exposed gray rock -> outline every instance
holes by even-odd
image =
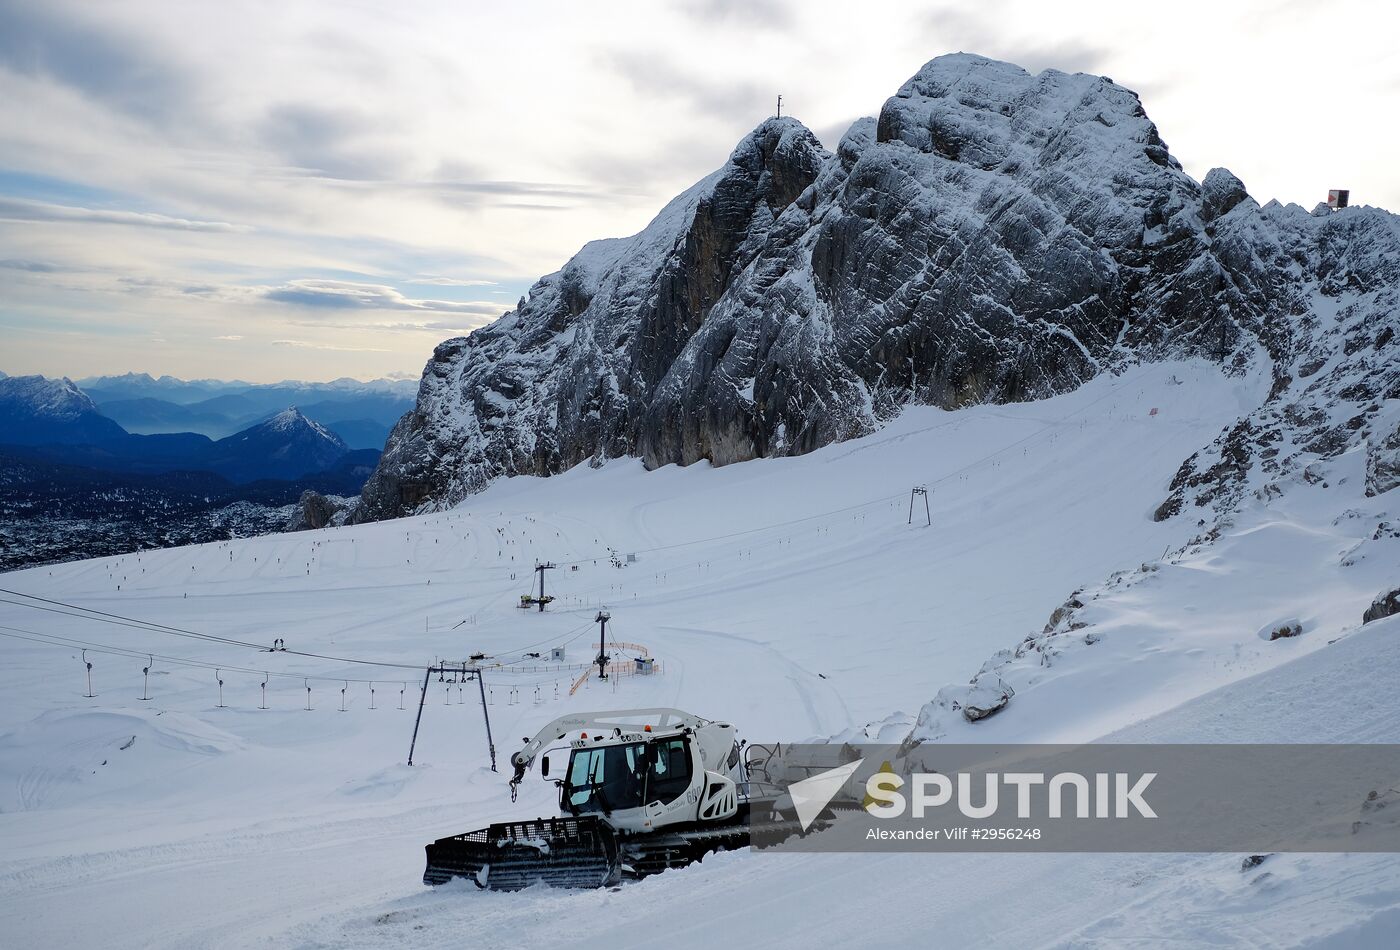
[[[1369,442],[1367,447],[1366,490],[1367,496],[1375,496],[1391,490],[1400,484],[1400,424]]]
[[[965,694],[955,699],[953,709],[961,708],[962,715],[970,722],[975,722],[991,716],[1005,708],[1014,694],[1010,686],[996,677],[977,679]]]
[[[1014,695],[1014,689],[999,676],[993,668],[1006,657],[993,657],[967,684],[951,684],[940,689],[934,699],[922,707],[918,716],[904,741],[911,744],[938,740],[947,735],[951,717],[955,716],[971,723],[981,721],[1005,709]]]
[[[1245,185],[1234,175],[1225,168],[1214,168],[1208,172],[1202,182],[1201,217],[1203,223],[1210,224],[1249,197]]]
[[[1383,789],[1374,789],[1369,791],[1359,810],[1360,818],[1352,823],[1350,831],[1354,835],[1365,833],[1394,833],[1396,827],[1400,822],[1400,789],[1391,787]]]
[[[1269,641],[1297,637],[1303,633],[1303,624],[1294,617],[1289,619],[1271,622],[1259,631],[1258,636],[1262,639]]]
[[[347,508],[348,499],[323,495],[312,490],[306,490],[302,494],[286,527],[287,531],[313,530],[329,526],[336,522],[338,516]]]
[[[1083,608],[1084,604],[1079,598],[1079,591],[1077,591],[1053,611],[1042,631],[1046,635],[1059,631],[1064,627],[1068,629],[1078,629],[1072,625],[1075,612]],[[1077,628],[1082,628],[1082,622]]]
[[[1400,613],[1400,587],[1378,594],[1371,605],[1363,614],[1363,623],[1368,623]]]
[[[1236,506],[1254,484],[1262,487],[1364,443],[1368,445],[1368,492],[1389,483],[1392,462],[1387,445],[1396,420],[1384,407],[1400,397],[1400,347],[1394,330],[1400,322],[1400,219],[1378,208],[1356,207],[1314,218],[1296,207],[1271,203],[1258,211],[1232,210],[1215,229],[1217,243],[1226,239],[1251,256],[1253,264],[1232,268],[1232,280],[1267,289],[1264,316],[1274,329],[1261,335],[1274,362],[1274,386],[1263,405],[1221,433],[1215,441],[1182,463],[1156,516],[1160,520],[1196,507],[1222,512]]]

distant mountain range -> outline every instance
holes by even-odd
[[[354,450],[336,432],[309,418],[299,408],[285,408],[242,430],[218,440],[193,432],[134,434],[104,414],[90,396],[70,380],[29,376],[0,378],[0,445],[24,446],[23,457],[126,474],[156,474],[176,471],[211,472],[237,484],[269,479],[290,480],[325,471],[352,453],[361,461],[377,458],[377,449]]]
[[[75,384],[90,397],[102,414],[119,423],[127,432],[139,434],[195,432],[217,440],[243,430],[294,404],[306,417],[334,431],[352,448],[381,449],[393,424],[413,405],[417,389],[417,381],[383,379],[364,381],[344,378],[326,382],[285,381],[273,384],[254,384],[237,380],[184,380],[169,376],[153,377],[148,374],[130,373],[118,376],[88,377]]]
[[[222,539],[233,533],[263,533],[297,524],[292,508],[304,494],[356,495],[378,460],[378,447],[355,448],[337,432],[294,406],[259,413],[258,421],[218,440],[197,432],[132,433],[107,414],[90,393],[70,379],[0,375],[0,570],[37,562],[110,554],[141,547]],[[288,383],[270,387],[130,376],[105,378],[106,392],[167,391],[202,403],[235,400],[244,408],[295,393],[319,396],[323,402],[371,412],[399,397],[403,387],[385,380],[367,385],[345,380],[329,384]],[[135,400],[184,409],[174,401],[136,395]],[[210,395],[220,387],[232,387],[232,391]]]

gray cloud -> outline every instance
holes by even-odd
[[[498,282],[489,280],[469,279],[461,279],[439,276],[427,276],[405,281],[412,284],[419,285],[454,286],[461,287],[486,286],[496,286]]]
[[[64,205],[5,196],[0,196],[0,217],[8,220],[94,223],[174,230],[235,233],[250,232],[251,228],[226,222],[184,219],[156,213],[108,209],[94,209],[77,206]]]
[[[831,151],[835,151],[841,139],[856,121],[862,117],[854,116],[853,117],[835,122],[822,125],[812,129],[813,134]]]
[[[422,186],[445,191],[487,195],[518,196],[572,197],[576,198],[593,197],[597,190],[586,186],[551,183],[498,180],[478,180],[474,181],[438,181],[422,183]]]
[[[484,316],[477,320],[451,321],[437,321],[418,323],[400,323],[375,325],[373,329],[380,329],[398,331],[425,331],[435,333],[468,333],[490,323],[501,314],[497,313],[488,318]]]
[[[503,312],[498,304],[478,302],[463,302],[409,298],[390,286],[335,280],[308,280],[291,281],[281,286],[267,290],[262,295],[265,299],[315,309],[340,310],[405,310],[473,314],[495,318]]]
[[[924,15],[922,28],[929,36],[934,48],[956,48],[1017,64],[1032,73],[1054,68],[1064,72],[1102,73],[1112,54],[1109,49],[1073,37],[1056,39],[1042,38],[1027,40],[1008,32],[1006,25],[1013,12],[1003,0],[986,0],[973,11],[961,5],[942,5]]]
[[[668,135],[650,135],[644,143],[645,147],[610,148],[573,155],[573,167],[586,178],[660,202],[656,206],[722,164],[740,137],[773,113],[776,88],[757,80],[734,80],[703,73],[689,73],[677,67],[673,61],[648,49],[624,51],[599,59],[599,63],[630,83],[638,97],[653,100],[669,114],[686,116],[686,122]],[[701,122],[740,132],[726,142],[700,130]]]
[[[291,339],[281,339],[271,341],[272,346],[301,348],[327,351],[348,352],[362,352],[383,353],[392,351],[386,349],[370,347],[360,347],[329,343],[322,343]]]
[[[0,267],[53,276],[60,281],[65,274],[83,274],[83,281],[71,287],[177,300],[192,297],[211,303],[247,306],[269,301],[294,306],[312,314],[325,313],[329,319],[315,319],[290,325],[320,328],[408,330],[469,331],[492,322],[509,309],[504,302],[487,300],[457,301],[409,297],[390,285],[332,279],[296,279],[273,285],[257,285],[222,282],[193,282],[154,275],[132,274],[118,271],[78,270],[22,260],[0,260]],[[450,319],[422,320],[400,323],[374,323],[371,314],[384,311],[453,315]],[[450,278],[425,278],[417,282],[455,286],[491,285],[489,281],[457,281]],[[337,323],[331,315],[363,313],[367,318]]]
[[[703,23],[714,23],[741,20],[747,24],[777,29],[793,26],[793,12],[780,0],[684,0],[678,8],[690,18]]]
[[[166,52],[152,49],[142,37],[91,21],[84,6],[26,0],[0,0],[0,65],[22,75],[46,77],[129,114],[148,119],[167,119],[177,113],[188,113],[196,85],[196,76],[178,67]]]
[[[742,123],[750,118],[755,126],[767,113],[767,104],[772,98],[767,87],[756,81],[737,81],[709,74],[686,73],[676,67],[673,60],[649,50],[617,52],[607,57],[604,62],[633,85],[636,91],[668,100],[674,108],[677,101],[707,117],[730,123]]]
[[[1102,75],[1106,70],[1113,52],[1107,48],[1072,39],[1063,41],[1040,41],[1032,43],[1010,43],[1004,45],[1002,55],[1019,64],[1032,73],[1037,73],[1046,69],[1055,69],[1065,72],[1082,72]]]
[[[490,316],[469,316],[464,319],[402,322],[385,323],[381,322],[332,322],[320,320],[312,321],[291,321],[289,326],[320,330],[332,329],[353,331],[428,332],[439,334],[465,334],[493,322],[502,311],[497,307],[498,312]]]
[[[0,260],[0,268],[37,273],[57,273],[64,269],[57,265],[45,262],[19,259]]]
[[[520,200],[538,198],[567,199],[575,202],[603,200],[609,200],[615,194],[606,189],[588,186],[557,183],[496,180],[478,180],[474,181],[438,181],[413,184],[408,185],[436,193],[439,199],[452,204],[471,205],[480,203],[483,198]]]
[[[378,194],[391,191],[427,196],[456,207],[478,207],[485,205],[533,207],[527,204],[501,205],[501,201],[527,202],[536,199],[556,199],[576,203],[615,200],[618,196],[638,193],[637,189],[620,185],[484,178],[477,165],[454,159],[440,161],[434,172],[414,178],[401,175],[408,161],[403,153],[375,144],[376,140],[395,133],[378,119],[352,110],[297,103],[283,103],[269,110],[259,128],[259,140],[286,162],[277,172],[267,177],[302,181],[310,177],[334,187]]]
[[[505,209],[529,211],[563,212],[576,210],[576,206],[570,205],[538,203],[530,202],[504,202],[498,206]]]
[[[395,177],[403,171],[405,157],[402,152],[382,144],[383,138],[397,134],[380,118],[365,115],[348,108],[335,108],[319,104],[289,102],[276,105],[268,110],[259,128],[261,140],[293,166],[329,178],[357,180],[378,180]]]
[[[615,184],[619,194],[634,194],[647,199],[645,205],[655,212],[682,190],[723,164],[740,136],[728,142],[693,133],[687,128],[686,133],[658,141],[649,141],[647,150],[609,148],[575,155],[572,162],[579,172],[597,181]]]
[[[481,179],[458,180],[439,178],[405,180],[344,175],[325,175],[319,179],[336,187],[379,193],[396,191],[428,197],[451,208],[473,209],[485,206],[542,210],[570,210],[586,203],[607,203],[647,193],[638,187],[636,181],[621,177],[594,184]],[[300,170],[296,177],[305,177],[308,170]],[[309,170],[313,174],[321,174],[315,170]]]

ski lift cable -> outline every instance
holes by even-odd
[[[323,682],[353,682],[359,684],[370,684],[374,682],[391,682],[381,677],[377,680],[299,673],[272,671],[209,661],[132,649],[109,644],[46,633],[0,624],[0,636],[63,649],[83,649],[107,655],[147,660],[158,659],[167,664],[197,669],[230,671],[268,677],[314,679]],[[529,681],[517,681],[516,686],[537,686],[554,682],[558,678],[557,674],[550,674],[541,679]],[[579,631],[569,642],[591,626],[591,622],[574,629]],[[504,674],[513,673],[509,668],[498,668],[497,672]],[[415,674],[421,667],[413,667]]]
[[[327,681],[345,682],[345,677],[314,675],[263,670],[144,651],[133,650],[113,645],[58,636],[0,624],[0,636],[68,649],[82,649],[114,656],[136,658],[159,659],[165,663],[201,669],[218,669],[261,676],[312,679]],[[375,681],[351,678],[349,682],[363,683],[392,681],[381,679]]]
[[[0,593],[40,602],[36,604],[0,599],[0,602],[63,615],[158,633],[219,643],[267,652],[266,645],[186,629],[111,613],[8,589],[0,588]],[[413,664],[370,660],[285,649],[278,652],[315,659],[386,668],[420,670],[422,664]],[[54,605],[46,607],[41,604]]]
[[[1,635],[69,649],[87,649],[111,655],[138,658],[158,658],[165,662],[193,668],[210,669],[221,669],[245,673],[290,678],[308,678],[326,682],[345,681],[347,677],[271,671],[234,665],[224,662],[213,662],[128,648],[110,644],[46,633],[0,624],[0,631],[12,631]],[[591,625],[591,621],[573,629],[570,633],[578,632],[564,643],[571,642]],[[349,678],[349,682],[364,684],[391,681],[381,678],[377,680]],[[497,669],[501,674],[512,674],[511,670],[504,666]],[[413,669],[416,674],[422,668],[414,665]],[[287,650],[282,652],[292,655],[294,651]],[[549,682],[553,680],[547,679],[538,682]]]
[[[125,658],[146,659],[157,659],[169,665],[205,670],[218,670],[248,674],[253,676],[363,684],[381,683],[399,683],[399,680],[381,678],[374,680],[310,674],[272,671],[205,661],[182,657],[131,650],[113,645],[96,643],[0,625],[0,636],[63,649],[85,649],[90,652]],[[537,680],[513,682],[515,688],[545,685],[559,681],[556,673]],[[510,673],[509,669],[495,672]]]
[[[307,674],[294,674],[239,667],[225,663],[215,663],[195,659],[128,649],[118,646],[71,638],[8,626],[0,625],[0,629],[12,633],[0,633],[1,636],[69,649],[80,648],[109,655],[136,658],[159,659],[166,663],[202,669],[218,669],[262,675],[296,678],[306,678]],[[344,677],[323,677],[312,675],[314,679],[342,681]],[[370,682],[367,680],[351,680],[357,682]]]
[[[578,626],[553,637],[512,649],[522,652],[531,648],[548,644],[559,645],[566,645],[581,636],[593,625],[593,621],[589,620]],[[513,663],[521,663],[524,659],[509,661]],[[562,637],[569,637],[561,641],[557,638]]]

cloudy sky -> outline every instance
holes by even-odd
[[[1314,205],[1330,187],[1351,187],[1354,201],[1400,209],[1400,56],[1394,47],[1400,21],[1382,2],[1278,2],[1058,3],[985,0],[981,3],[777,0],[474,2],[263,0],[0,0],[0,371],[74,376],[132,371],[269,380],[418,374],[436,342],[488,323],[589,239],[634,233],[673,195],[723,162],[736,140],[772,112],[775,95],[831,147],[853,119],[872,114],[925,60],[962,49],[1041,68],[1103,73],[1138,92],[1174,152],[1197,179],[1216,164],[1233,169],[1257,197]]]

